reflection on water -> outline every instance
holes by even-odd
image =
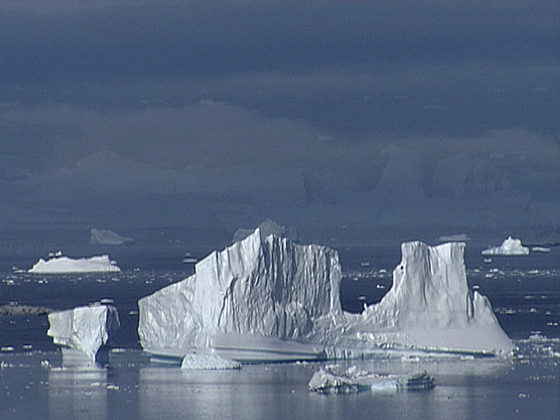
[[[246,365],[242,370],[189,372],[178,368],[151,367],[140,351],[111,354],[110,366],[62,366],[61,355],[43,354],[4,356],[0,370],[0,420],[40,419],[49,420],[75,419],[84,420],[112,419],[127,420],[137,419],[148,420],[200,419],[222,420],[233,419],[270,419],[303,418],[312,420],[385,418],[439,420],[558,418],[559,360],[557,356],[534,356],[505,361],[496,359],[468,360],[350,361],[345,365],[383,374],[425,370],[436,378],[436,387],[428,391],[380,391],[341,395],[322,395],[307,390],[308,379],[323,365],[319,363],[296,364]]]
[[[107,398],[107,369],[79,369],[81,368],[67,369],[49,369],[48,380],[49,413],[52,419],[98,420],[108,419]]]

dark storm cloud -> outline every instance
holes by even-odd
[[[102,3],[96,8],[71,8],[65,14],[63,5],[35,4],[35,10],[52,13],[30,13],[31,7],[10,7],[0,16],[2,28],[0,69],[5,83],[1,92],[6,102],[33,103],[70,103],[92,108],[140,107],[155,103],[181,106],[208,98],[257,109],[269,115],[305,119],[335,133],[358,136],[373,131],[405,134],[416,133],[477,133],[496,128],[511,128],[514,124],[549,135],[557,134],[558,117],[540,117],[558,102],[557,39],[556,2],[413,2],[192,2]]]
[[[109,210],[106,217],[154,195],[172,197],[165,203],[197,202],[194,214],[212,206],[222,222],[237,228],[236,221],[278,216],[300,223],[324,220],[398,221],[442,223],[484,223],[520,223],[558,213],[558,8],[557,1],[235,2],[63,2],[0,2],[0,192],[3,202],[0,221],[8,222],[35,215],[40,203],[66,210],[59,217],[80,219],[87,202],[103,199],[94,208],[101,208],[115,197],[129,204]]]

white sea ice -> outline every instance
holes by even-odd
[[[46,260],[40,258],[39,261],[27,272],[32,273],[44,274],[87,272],[118,272],[122,270],[117,266],[115,261],[110,260],[109,255],[103,255],[86,258],[73,259],[65,256],[58,255]]]
[[[341,269],[337,252],[327,247],[316,245],[299,245],[275,234],[263,236],[258,227],[252,234],[219,252],[214,252],[196,264],[196,274],[182,281],[166,287],[139,300],[139,322],[138,331],[142,347],[150,353],[181,357],[198,349],[211,349],[218,355],[237,360],[286,360],[359,357],[365,355],[386,355],[392,352],[460,352],[506,354],[516,347],[500,327],[487,298],[468,287],[464,262],[464,243],[454,242],[432,247],[420,242],[402,243],[402,260],[393,273],[393,286],[380,302],[366,307],[361,315],[343,312],[340,302]]]
[[[90,245],[113,245],[118,246],[134,242],[133,238],[124,237],[110,230],[91,228],[90,233]]]
[[[46,334],[53,338],[54,343],[60,345],[65,349],[70,349],[84,354],[89,360],[94,361],[99,350],[102,346],[106,345],[112,336],[120,327],[118,312],[114,306],[97,303],[87,306],[82,306],[67,310],[51,312],[48,317],[50,327]]]
[[[482,251],[482,255],[497,255],[510,256],[529,255],[529,248],[523,246],[520,239],[515,239],[510,236],[506,239],[503,242],[499,247],[490,247]]]

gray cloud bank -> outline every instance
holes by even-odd
[[[75,147],[65,148],[63,144],[42,151],[36,158],[55,159],[66,153],[65,160],[75,162],[53,170],[32,172],[4,161],[0,186],[4,206],[18,208],[27,202],[32,207],[54,208],[55,215],[31,217],[37,223],[80,221],[104,226],[123,225],[130,227],[155,226],[178,227],[218,222],[230,230],[270,217],[288,224],[324,223],[326,227],[348,224],[412,226],[417,225],[505,228],[518,225],[540,229],[557,226],[559,168],[557,144],[532,132],[520,130],[495,130],[478,137],[378,138],[358,143],[342,142],[305,122],[273,118],[235,106],[206,102],[183,108],[155,108],[120,113],[98,113],[63,106],[55,112],[50,106],[47,120],[43,107],[3,114],[4,122],[32,121],[47,125],[56,132],[79,121],[80,129],[74,135]],[[21,222],[22,212],[4,213],[3,225]],[[132,212],[123,216],[122,208]]]
[[[223,238],[240,227],[252,227],[267,218],[309,230],[309,236],[360,238],[392,230],[437,230],[434,236],[464,232],[476,240],[476,231],[529,232],[536,238],[558,238],[559,179],[558,2],[443,2],[0,2],[0,76],[0,230],[63,227],[88,231],[90,227],[131,230],[146,229],[198,229],[200,234]]]

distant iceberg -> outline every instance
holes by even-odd
[[[47,274],[71,273],[84,272],[120,272],[121,270],[116,264],[116,262],[111,260],[108,255],[95,256],[88,258],[73,259],[59,254],[58,252],[56,255],[45,261],[44,259],[40,258],[38,262],[30,269],[29,268],[28,273]]]
[[[507,354],[516,347],[500,327],[487,298],[468,287],[463,256],[465,244],[456,242],[432,247],[420,242],[409,242],[402,245],[403,260],[393,272],[393,287],[379,303],[368,306],[361,315],[343,312],[340,302],[341,268],[336,250],[320,245],[300,245],[274,234],[263,236],[258,227],[253,233],[220,252],[214,252],[196,264],[194,275],[139,300],[139,337],[144,350],[158,357],[175,357],[180,360],[195,349],[210,350],[216,355],[237,361],[253,361],[351,358],[372,355],[387,355],[392,352],[461,352],[491,354]]]
[[[120,323],[117,309],[111,305],[104,305],[100,303],[96,303],[88,306],[83,306],[61,311],[55,311],[48,314],[48,318],[50,327],[46,334],[53,338],[54,343],[63,347],[63,356],[69,356],[73,358],[81,356],[90,361],[96,361],[101,348],[108,345],[109,341],[114,334],[120,327]]]
[[[467,234],[462,233],[464,234],[458,234],[445,236],[441,236],[437,239],[441,242],[466,242],[470,239]]]
[[[124,237],[119,235],[115,233],[110,230],[105,230],[101,229],[91,228],[90,233],[90,245],[109,245],[120,246],[125,244],[134,242],[133,238]]]
[[[482,255],[491,255],[514,256],[518,256],[529,255],[529,248],[523,246],[520,239],[515,239],[510,236],[506,239],[503,242],[499,247],[490,247],[482,251]]]
[[[538,246],[534,246],[536,247],[532,247],[531,251],[534,252],[548,253],[551,252],[551,248]]]

